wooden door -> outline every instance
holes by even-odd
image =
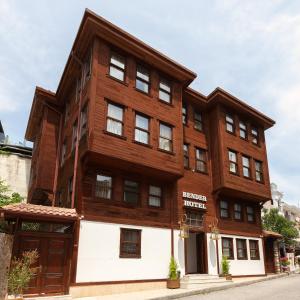
[[[204,274],[208,273],[207,272],[206,263],[207,258],[206,251],[206,242],[205,238],[204,233],[200,233],[196,235],[197,254],[197,273]]]
[[[274,255],[274,252],[273,239],[266,239],[265,242],[265,263],[266,273],[275,273]]]
[[[19,258],[25,250],[26,251],[37,249],[39,256],[38,260],[34,266],[37,267],[37,271],[34,277],[31,281],[28,288],[24,293],[25,294],[35,295],[54,294],[64,294],[68,292],[68,279],[70,260],[70,239],[62,236],[40,236],[27,234],[23,235],[21,234],[18,238],[18,254]]]

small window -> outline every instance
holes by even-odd
[[[232,116],[233,115],[226,114],[226,131],[232,133],[234,133],[235,129],[234,120]]]
[[[252,127],[251,131],[251,135],[252,143],[258,145],[259,138],[258,129],[253,127]]]
[[[207,173],[207,155],[206,150],[198,148],[196,148],[196,170],[200,172]]]
[[[101,174],[97,174],[96,178],[95,195],[98,198],[107,199],[111,199],[112,197],[112,177],[110,176],[105,175]]]
[[[263,182],[263,173],[262,162],[255,160],[255,177],[256,181],[261,182]]]
[[[141,230],[121,228],[120,237],[120,258],[140,258],[141,256]]]
[[[148,94],[149,93],[149,89],[150,77],[149,72],[147,69],[140,65],[137,65],[136,78],[136,88],[141,91]]]
[[[229,203],[227,201],[221,200],[220,203],[220,217],[223,218],[229,218],[230,214],[229,216]]]
[[[75,103],[79,102],[81,90],[81,82],[80,78],[77,78],[76,83],[75,99]]]
[[[70,207],[71,207],[72,198],[73,190],[73,176],[69,178],[68,183],[67,192],[68,190],[67,199],[67,206]]]
[[[75,146],[76,148],[77,138],[77,119],[73,125],[72,132],[72,150],[74,150]]]
[[[107,122],[107,131],[112,133],[118,135],[122,136],[123,132],[123,108],[119,106],[109,103],[108,103]]]
[[[172,133],[172,127],[169,126],[164,124],[160,123],[160,131],[159,144],[159,148],[166,151],[172,152],[173,148]]]
[[[169,82],[163,79],[161,79],[159,85],[159,99],[167,103],[171,103],[171,86]]]
[[[245,239],[236,239],[237,256],[237,259],[240,260],[247,260],[248,256],[247,258],[247,244]]]
[[[234,206],[234,219],[237,220],[241,221],[242,219],[242,205],[238,203],[235,203]]]
[[[61,167],[64,163],[66,158],[66,139],[63,143],[61,153]]]
[[[121,81],[124,81],[125,77],[125,58],[119,54],[113,53],[112,52],[110,60],[109,75]]]
[[[183,146],[184,162],[184,166],[185,168],[189,168],[189,148],[188,144],[184,144]]]
[[[250,259],[253,260],[258,260],[260,259],[259,250],[258,240],[249,240],[250,255]]]
[[[246,156],[242,156],[243,173],[243,176],[247,178],[250,178],[251,176],[250,162],[250,158]]]
[[[228,151],[229,159],[229,169],[230,173],[237,174],[238,174],[238,170],[237,157],[237,153],[231,150]]]
[[[187,125],[187,108],[186,104],[183,104],[182,109],[182,121],[184,125]]]
[[[87,82],[91,75],[91,69],[92,65],[91,67],[92,61],[92,51],[90,51],[87,56],[84,62],[83,67],[83,86],[84,86],[86,82]]]
[[[161,187],[152,185],[150,185],[149,188],[149,206],[156,207],[161,207],[162,205],[162,191]]]
[[[203,121],[202,114],[199,112],[195,111],[194,114],[194,128],[199,131],[203,131]]]
[[[139,183],[135,181],[125,180],[124,183],[124,202],[125,202],[132,205],[137,205],[139,201]]]
[[[229,259],[234,259],[233,244],[233,239],[231,238],[226,238],[222,237],[222,255],[228,258]]]
[[[254,208],[252,206],[248,206],[246,207],[247,221],[253,223],[251,222],[255,222],[255,217]]]
[[[136,114],[135,127],[135,141],[145,144],[149,144],[149,118],[138,114]]]
[[[203,213],[194,211],[187,211],[186,216],[187,216],[186,220],[186,224],[193,227],[202,227],[203,225]]]
[[[87,130],[87,105],[85,105],[81,112],[80,121],[80,137],[82,137],[86,134]]]
[[[247,138],[247,126],[245,122],[241,121],[239,122],[239,126],[240,138],[241,138],[246,140]]]

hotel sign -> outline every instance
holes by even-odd
[[[206,204],[202,202],[204,202],[208,201],[207,200],[206,196],[183,191],[183,194],[182,194],[184,201],[184,206],[187,207],[198,208],[202,209],[206,209]],[[193,201],[193,200],[197,200],[198,201]],[[200,200],[201,202],[199,202]]]

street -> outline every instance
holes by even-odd
[[[297,274],[286,277],[262,282],[246,286],[234,288],[222,291],[210,293],[211,294],[191,296],[179,299],[194,300],[255,300],[259,299],[280,300],[300,300],[300,290],[299,286],[300,282],[300,274]]]

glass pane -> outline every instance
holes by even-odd
[[[196,161],[196,168],[197,170],[202,172],[206,172],[206,166],[204,162],[202,161]]]
[[[232,125],[228,123],[227,122],[226,127],[227,131],[232,132],[233,132],[233,125]]]
[[[226,249],[223,249],[223,256],[230,257],[230,251],[227,247]]]
[[[121,70],[113,66],[110,66],[110,70],[109,74],[113,77],[119,80],[124,81],[124,71]]]
[[[170,94],[167,93],[161,90],[159,90],[159,99],[168,103],[172,102],[171,101],[171,97]]]
[[[243,156],[242,159],[243,166],[248,167],[250,166],[250,162],[249,158]]]
[[[245,123],[241,122],[240,122],[239,126],[241,126],[239,127],[245,131],[246,130],[246,126]]]
[[[188,145],[184,144],[183,146],[183,150],[186,155],[188,152]]]
[[[160,124],[160,137],[166,138],[170,140],[172,139],[172,131],[171,127],[164,125],[165,124]]]
[[[224,201],[220,201],[220,207],[222,208],[226,208],[227,210],[228,206],[228,202]]]
[[[37,222],[22,222],[21,230],[26,231],[33,231],[46,232],[65,233],[71,233],[72,227],[72,225],[68,224],[49,223]]]
[[[260,172],[256,172],[256,179],[257,181],[261,181],[262,180],[262,176],[261,176]]]
[[[123,252],[129,254],[137,254],[138,249],[137,248],[137,244],[133,243],[128,243],[124,242],[123,245]]]
[[[257,171],[261,171],[262,167],[261,163],[256,161],[255,164],[255,168]]]
[[[230,163],[230,172],[235,173],[237,173],[237,168],[235,163]]]
[[[230,151],[228,152],[229,156],[229,160],[233,162],[236,162],[237,159],[236,154],[235,152]]]
[[[172,151],[172,144],[170,140],[162,138],[160,138],[159,141],[159,148],[167,151]]]
[[[241,213],[240,212],[236,212],[234,213],[235,219],[236,219],[240,220],[241,218]]]
[[[149,84],[145,82],[138,79],[136,79],[136,87],[137,89],[142,91],[146,93],[150,92],[149,91]]]
[[[97,198],[98,197],[106,199],[111,199],[111,193],[112,181],[112,177],[108,176],[101,175],[97,175],[96,182],[96,188],[95,193]]]
[[[160,89],[161,89],[169,93],[171,92],[170,84],[164,80],[161,80],[159,85]]]
[[[243,168],[243,176],[248,177],[250,177],[250,172],[248,168],[244,167]]]
[[[120,123],[120,122],[109,119],[107,119],[107,131],[118,135],[122,135],[122,123]]]
[[[136,115],[136,127],[142,128],[143,129],[148,130],[149,126],[149,119],[140,115]]]
[[[161,203],[160,205],[161,200],[160,197],[151,196],[150,194],[149,199],[149,205],[151,206],[160,207]]]
[[[138,77],[148,82],[149,80],[149,73],[147,69],[139,65],[137,67],[137,77]]]
[[[123,108],[109,103],[108,106],[108,116],[117,120],[122,121],[123,119]]]
[[[196,149],[196,158],[204,161],[206,160],[205,157],[206,159],[205,155],[205,151],[201,149]]]
[[[239,204],[234,204],[234,210],[237,211],[241,211],[241,205]]]
[[[258,132],[257,129],[253,128],[252,128],[251,132],[253,134],[251,135],[258,136]]]
[[[202,123],[198,121],[195,121],[194,128],[195,126],[195,129],[202,131],[203,129]]]
[[[137,204],[138,202],[138,194],[132,192],[126,191],[124,191],[124,201],[131,204]]]
[[[138,232],[134,230],[124,230],[124,242],[132,242],[134,243],[138,242]]]
[[[221,217],[227,218],[229,215],[227,210],[223,209],[221,209]]]
[[[223,247],[225,248],[229,248],[230,244],[229,240],[227,239],[222,239]]]
[[[246,132],[242,130],[240,130],[240,137],[244,139],[246,139]]]
[[[254,211],[253,207],[249,206],[247,206],[247,213],[249,213],[253,214],[254,212]]]
[[[226,122],[233,124],[233,119],[230,115],[226,115]]]
[[[244,249],[238,249],[238,257],[241,258],[245,258],[245,254]]]
[[[135,129],[135,141],[146,144],[148,144],[148,133],[144,131],[137,129]]]
[[[122,69],[125,69],[125,61],[124,57],[123,57],[120,55],[114,53],[113,55],[112,53],[111,59],[111,63],[117,66]]]

